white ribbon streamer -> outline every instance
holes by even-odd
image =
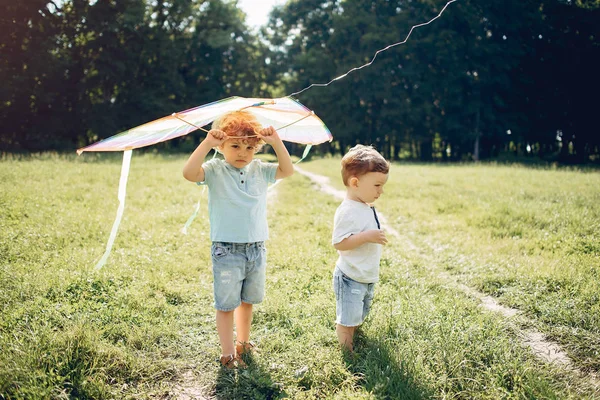
[[[110,254],[123,214],[125,203],[126,190],[132,154],[132,150],[125,150],[123,153],[123,160],[119,184],[118,195],[119,204],[116,217],[109,238],[104,255],[102,257],[95,266],[95,270],[101,269],[105,264]]]
[[[201,202],[199,199],[198,202],[197,202],[193,213],[188,219],[181,231],[182,234],[187,235],[189,227],[197,216],[200,208]],[[202,192],[201,197],[203,196],[206,189],[205,185]]]

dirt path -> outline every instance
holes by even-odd
[[[436,275],[450,285],[479,300],[481,308],[498,313],[508,320],[514,322],[513,326],[516,331],[522,344],[529,347],[533,351],[534,355],[546,362],[554,364],[574,373],[586,380],[598,390],[600,390],[600,378],[594,374],[587,373],[577,368],[567,354],[558,343],[546,339],[542,333],[536,330],[518,328],[524,323],[529,326],[533,326],[533,321],[524,316],[519,310],[501,305],[496,299],[459,282],[455,278],[440,270]],[[342,200],[345,196],[345,191],[336,189],[329,184],[329,178],[309,172],[295,166],[297,172],[309,178],[317,187],[321,191]],[[388,223],[386,218],[378,210],[378,214],[382,226],[391,236],[400,237],[407,245],[407,250],[418,253],[422,257],[429,259],[433,258],[430,254],[423,251],[413,242],[409,236],[401,235]],[[443,247],[430,242],[426,244],[434,253],[443,251]]]

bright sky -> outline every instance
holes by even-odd
[[[241,9],[247,14],[247,22],[250,27],[257,27],[266,24],[268,18],[268,14],[275,5],[285,4],[285,0],[238,0],[238,4]]]

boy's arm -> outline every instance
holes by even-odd
[[[226,140],[226,136],[224,132],[216,130],[211,130],[205,139],[200,144],[191,155],[187,161],[183,169],[183,175],[185,179],[194,182],[203,182],[205,179],[205,172],[202,165],[206,156],[212,148],[219,145]]]
[[[271,144],[277,156],[278,162],[278,167],[276,172],[275,179],[282,179],[290,176],[294,173],[294,169],[292,161],[288,151],[283,143],[280,138],[277,143]]]
[[[387,244],[387,239],[383,230],[375,229],[361,232],[350,236],[335,244],[334,245],[334,249],[342,251],[351,250],[356,248],[366,243],[375,243],[384,245]]]
[[[273,127],[269,127],[262,130],[259,135],[266,143],[271,145],[275,152],[278,160],[278,167],[276,172],[275,179],[282,179],[291,176],[294,172],[294,167],[290,155],[282,141]]]

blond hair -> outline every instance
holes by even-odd
[[[344,156],[341,161],[342,170],[341,170],[343,182],[345,186],[348,186],[349,179],[353,176],[359,177],[370,172],[380,172],[385,174],[389,173],[389,162],[376,150],[371,146],[367,146],[359,144],[351,148]]]
[[[256,136],[262,128],[262,126],[253,114],[246,111],[235,111],[224,114],[213,122],[212,128],[221,130],[229,136],[236,137],[247,137],[241,140],[244,144],[248,144],[254,146],[259,150],[265,143],[263,140]]]

